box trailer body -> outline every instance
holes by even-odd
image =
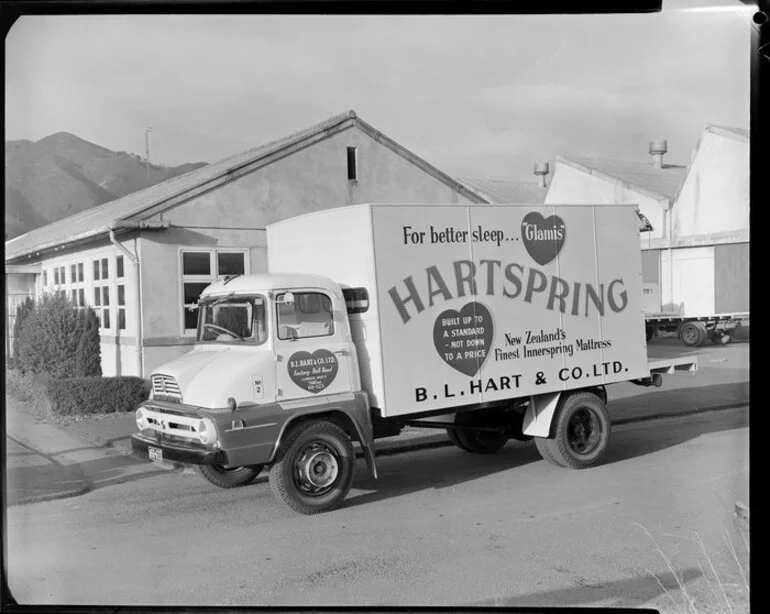
[[[139,432],[132,436],[133,451],[145,459],[193,463],[206,479],[221,487],[245,486],[267,466],[275,495],[293,510],[310,514],[334,508],[345,498],[353,479],[353,440],[359,443],[372,476],[377,477],[373,440],[397,434],[408,424],[445,428],[450,440],[465,451],[486,454],[499,450],[510,438],[533,439],[544,459],[566,467],[581,468],[596,464],[608,446],[610,429],[606,385],[623,381],[659,386],[662,373],[696,369],[696,361],[686,358],[647,362],[637,215],[630,205],[430,205],[356,205],[298,217],[267,227],[269,274],[238,276],[208,285],[199,298],[196,344],[191,351],[153,371],[151,396],[135,412]]]
[[[529,205],[457,206],[360,205],[290,219],[268,227],[268,267],[275,273],[294,271],[327,275],[345,287],[364,287],[369,293],[369,310],[350,316],[364,388],[384,417],[481,403],[640,378],[648,375],[644,325],[641,315],[641,263],[638,251],[627,250],[638,238],[634,206],[533,206]]]

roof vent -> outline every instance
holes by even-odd
[[[658,140],[656,141],[651,141],[649,147],[649,152],[653,157],[653,166],[656,168],[662,168],[663,164],[662,160],[665,153],[667,153],[667,140]]]
[[[538,178],[538,186],[542,188],[546,187],[546,178],[549,173],[549,164],[546,162],[542,163],[535,163],[533,172]]]

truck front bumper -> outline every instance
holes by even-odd
[[[227,466],[227,457],[225,452],[221,450],[214,450],[177,442],[159,441],[154,437],[136,433],[131,436],[132,454],[144,460],[150,460],[150,448],[162,451],[162,460],[191,464],[206,465],[214,465]]]

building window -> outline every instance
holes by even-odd
[[[83,288],[79,288],[78,291],[78,302],[79,306],[84,307],[85,307],[85,292]]]
[[[84,282],[84,265],[82,262],[77,264],[78,275],[77,277],[78,283],[80,283]]]
[[[356,181],[358,179],[357,172],[357,147],[347,147],[347,168],[348,180]]]
[[[76,264],[72,264],[70,268],[70,275],[71,283],[76,283],[77,277],[77,268]]]
[[[93,263],[93,279],[98,281],[100,278],[100,265],[99,260],[94,260]]]
[[[54,269],[54,285],[57,286],[59,285],[59,269],[60,268],[56,267]]]
[[[116,259],[116,277],[120,278],[124,278],[124,257],[120,254]]]
[[[211,272],[211,254],[207,252],[183,252],[183,276],[191,276],[200,275],[209,276]]]
[[[244,274],[246,270],[246,250],[236,251],[214,250],[212,251],[185,251],[181,252],[183,316],[183,327],[185,332],[192,333],[197,330],[198,308],[198,300],[203,290],[212,283],[230,276]]]
[[[244,258],[242,253],[217,253],[217,270],[220,277],[239,275],[244,274]]]
[[[44,270],[42,279],[43,281],[43,287],[47,287],[48,283],[48,275],[46,270]]]
[[[95,289],[94,287],[94,306],[98,307],[101,306],[101,289],[100,287],[96,287]]]
[[[125,285],[117,285],[117,302],[118,308],[117,312],[118,318],[118,330],[125,330],[126,326],[125,321]]]
[[[72,289],[71,292],[71,302],[76,306],[78,305],[77,298],[77,291],[76,289]]]
[[[109,278],[108,271],[108,258],[103,258],[101,261],[102,276],[101,277],[102,280],[106,280]]]

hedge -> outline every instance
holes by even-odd
[[[48,383],[50,378],[43,375],[24,373],[16,369],[7,368],[5,380],[6,393],[10,396],[26,404],[36,414],[40,417],[46,418],[51,416],[51,410],[47,392]]]
[[[138,377],[83,377],[81,378],[53,379],[47,380],[46,391],[52,413],[57,416],[69,416],[127,412],[134,411],[138,405],[149,397],[149,382]]]
[[[18,336],[14,341],[18,348],[18,359],[15,366],[26,372],[50,375],[55,378],[63,378],[93,376],[101,375],[101,363],[98,319],[92,307],[78,309],[65,297],[58,294],[46,294],[31,310],[24,312],[20,308],[18,315],[23,315]]]

